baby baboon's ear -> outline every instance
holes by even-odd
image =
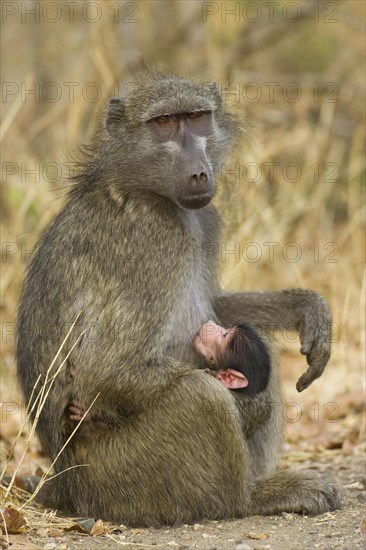
[[[121,123],[123,118],[124,110],[124,101],[119,98],[113,98],[110,100],[109,107],[106,122],[106,128],[111,135]]]

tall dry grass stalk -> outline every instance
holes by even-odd
[[[30,426],[27,437],[26,445],[20,444],[23,450],[14,470],[13,474],[7,484],[7,488],[4,492],[0,493],[0,507],[4,506],[14,489],[14,484],[28,449],[34,438],[39,419],[47,399],[48,399],[55,381],[63,370],[67,360],[75,347],[83,336],[84,332],[83,330],[57,367],[57,361],[61,353],[73,332],[76,323],[80,314],[75,319],[48,368],[40,386],[41,374],[37,379],[34,385],[28,404],[24,421],[21,425],[15,439],[11,450],[0,474],[0,484],[1,484],[8,466],[13,457],[14,451],[19,442],[22,433],[27,430],[29,422]],[[23,503],[17,507],[20,511],[34,500],[45,483],[55,477],[50,475],[57,461],[65,449],[76,433],[97,399],[99,394],[97,394],[90,405],[84,413],[82,418],[79,420],[61,448],[48,467],[42,474],[37,485],[31,495],[27,497]],[[74,465],[73,468],[82,467],[87,467],[86,464]],[[62,471],[55,475],[62,475]]]

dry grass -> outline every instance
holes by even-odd
[[[24,23],[10,16],[3,27],[2,44],[7,57],[3,59],[3,115],[1,124],[2,168],[2,266],[1,289],[2,337],[1,352],[2,401],[21,405],[14,380],[14,326],[18,298],[26,262],[43,228],[59,208],[64,178],[68,172],[67,160],[80,141],[87,141],[92,134],[101,111],[117,82],[126,83],[128,65],[134,65],[139,52],[144,52],[164,67],[171,66],[204,80],[215,78],[220,84],[230,80],[233,93],[226,95],[236,113],[254,120],[255,136],[239,148],[223,168],[218,203],[224,213],[227,223],[222,253],[222,280],[226,288],[279,288],[297,286],[310,287],[324,294],[332,307],[335,323],[332,361],[324,376],[303,395],[296,395],[294,383],[305,367],[304,360],[298,353],[299,342],[290,342],[290,334],[279,339],[287,349],[284,363],[285,399],[299,402],[304,409],[314,403],[340,402],[344,408],[343,420],[357,432],[356,443],[365,433],[363,415],[344,402],[344,395],[357,391],[356,403],[363,399],[365,366],[364,189],[364,46],[360,23],[364,15],[364,3],[355,1],[340,2],[335,23],[325,22],[323,11],[318,24],[308,15],[296,23],[288,23],[279,15],[280,26],[264,17],[255,25],[242,18],[237,24],[230,16],[224,21],[220,11],[203,24],[199,2],[177,2],[174,9],[167,10],[165,2],[140,2],[136,23],[121,21],[127,13],[120,13],[120,24],[114,22],[111,7],[117,3],[104,0],[101,19],[93,24],[85,21],[81,8],[75,9],[75,22],[70,22],[65,10],[59,23],[48,23],[43,16],[37,24],[29,16]],[[33,442],[27,442],[27,430],[23,428],[8,470],[14,472],[26,447],[29,454],[18,471],[33,471],[42,461]],[[6,458],[22,419],[21,408],[9,414],[3,407],[1,453]],[[251,101],[255,88],[244,88],[247,82],[255,83],[263,96],[257,101]],[[97,89],[89,83],[96,83],[102,95],[95,103],[86,98]],[[291,102],[295,88],[286,86],[292,82],[301,90],[301,99]],[[61,95],[57,101],[47,100],[55,91]],[[24,93],[32,88],[40,91],[33,95]],[[273,102],[270,96],[270,81],[274,87]],[[239,256],[228,253],[235,249]]]

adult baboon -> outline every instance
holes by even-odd
[[[274,471],[281,446],[281,413],[277,368],[273,369],[265,396],[273,405],[270,418],[249,438],[245,438],[240,424],[251,411],[245,395],[236,395],[208,373],[196,368],[200,359],[191,342],[201,325],[209,319],[228,327],[241,317],[264,331],[268,326],[299,331],[302,348],[310,366],[297,385],[301,391],[322,373],[330,352],[331,315],[325,301],[313,291],[296,289],[276,292],[224,292],[219,288],[217,251],[220,238],[220,216],[211,200],[215,193],[215,173],[238,134],[238,124],[225,109],[216,84],[200,85],[190,80],[150,71],[126,98],[111,100],[104,133],[86,160],[65,205],[42,238],[27,274],[19,311],[17,356],[19,380],[27,402],[39,373],[43,379],[71,323],[78,315],[75,330],[55,361],[52,372],[63,362],[77,337],[81,336],[54,382],[36,428],[44,452],[54,459],[69,433],[68,406],[74,399],[87,405],[99,394],[93,410],[116,420],[107,429],[96,430],[93,436],[81,427],[55,465],[56,473],[79,464],[46,483],[40,495],[45,504],[67,512],[142,525],[156,525],[286,511],[320,513],[338,506],[337,486],[306,474]]]

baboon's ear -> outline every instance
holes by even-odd
[[[124,103],[122,99],[118,98],[113,98],[110,100],[109,107],[106,122],[106,127],[109,133],[113,133],[117,126],[121,124],[124,112]]]

